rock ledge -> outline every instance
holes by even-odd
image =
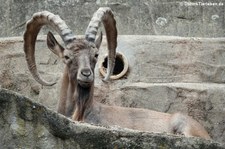
[[[217,142],[205,140],[197,138],[188,138],[172,135],[141,132],[131,130],[114,128],[106,128],[78,122],[74,122],[67,118],[50,110],[42,105],[38,104],[23,96],[8,90],[0,89],[0,116],[1,114],[0,123],[0,146],[3,148],[46,148],[44,149],[53,148],[99,148],[166,148],[181,149],[179,148],[191,149],[195,148],[214,149],[220,149],[225,148]]]

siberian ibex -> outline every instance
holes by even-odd
[[[59,33],[66,47],[62,46],[57,42],[52,33],[49,32],[47,36],[47,44],[50,50],[59,56],[65,64],[65,68],[63,76],[59,103],[58,112],[69,117],[72,117],[73,120],[89,122],[91,123],[110,126],[115,125],[123,127],[145,131],[156,132],[178,133],[187,136],[196,136],[208,139],[210,138],[206,130],[196,121],[188,116],[179,113],[173,114],[174,115],[149,110],[136,108],[128,108],[113,106],[107,106],[93,100],[94,84],[94,70],[98,57],[98,52],[102,39],[102,33],[96,40],[96,36],[100,23],[103,22],[106,33],[109,53],[108,60],[108,68],[105,80],[109,79],[114,67],[115,56],[117,44],[117,33],[116,22],[110,8],[106,7],[107,8],[100,8],[94,15],[88,26],[85,34],[85,38],[81,39],[76,39],[74,35],[62,19],[58,16],[46,11],[35,13],[32,18],[32,19],[27,22],[24,37],[24,49],[29,70],[37,82],[43,85],[53,85],[54,83],[47,82],[40,77],[36,67],[36,64],[34,55],[36,38],[42,26],[49,25]]]

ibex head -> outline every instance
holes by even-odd
[[[102,33],[99,37],[97,41],[101,40],[99,41],[101,42],[88,42],[87,40],[77,39],[74,40],[67,44],[65,48],[64,48],[58,43],[50,31],[47,36],[47,44],[49,48],[50,49],[60,57],[67,66],[69,74],[68,75],[70,79],[71,80],[78,81],[77,83],[83,87],[89,86],[93,83],[94,79],[94,71],[95,65],[97,61],[98,55],[98,50],[101,43],[102,35]]]
[[[75,36],[62,19],[58,16],[51,13],[47,11],[39,12],[34,14],[31,20],[27,21],[26,28],[24,35],[24,49],[29,70],[37,82],[43,85],[53,85],[56,83],[51,83],[44,80],[40,77],[36,67],[35,56],[34,57],[35,48],[35,44],[37,36],[42,26],[47,25],[53,28],[61,37],[65,45],[63,46],[59,44],[51,32],[48,33],[47,38],[47,44],[50,50],[54,53],[60,57],[67,66],[70,80],[76,81],[83,87],[87,87],[93,84],[94,78],[94,71],[95,65],[97,61],[98,55],[98,50],[101,44],[102,40],[102,32],[96,40],[96,34],[97,34],[100,23],[103,22],[105,28],[108,45],[109,54],[108,55],[108,67],[107,74],[103,80],[108,80],[114,68],[115,58],[117,43],[117,34],[116,23],[110,7],[99,8],[99,9],[93,16],[87,28],[84,39],[76,39]]]

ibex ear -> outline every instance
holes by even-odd
[[[96,48],[99,49],[100,47],[101,46],[103,33],[101,31],[100,34],[95,41]]]
[[[48,32],[47,37],[47,43],[48,47],[53,53],[57,55],[61,58],[63,57],[63,53],[64,49],[57,41],[54,36],[51,32]]]

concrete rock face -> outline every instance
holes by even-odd
[[[130,1],[122,0],[70,0],[66,1],[54,0],[41,0],[37,1],[19,0],[0,0],[1,5],[0,8],[0,29],[1,27],[0,37],[18,36],[23,35],[25,23],[35,12],[47,10],[61,16],[76,34],[81,35],[84,33],[92,15],[99,7],[106,6],[110,7],[114,10],[117,22],[118,29],[120,34],[150,35],[167,35],[188,37],[223,37],[225,29],[224,24],[224,14],[225,0],[218,0],[208,1],[212,4],[206,2],[189,0],[185,1],[157,0],[128,0]]]
[[[224,38],[211,39],[209,38],[186,38],[167,36],[118,36],[118,46],[117,50],[122,53],[127,57],[129,64],[129,71],[123,78],[106,83],[102,83],[102,78],[98,70],[100,63],[107,51],[106,39],[104,37],[100,51],[99,60],[96,65],[95,76],[95,91],[94,99],[105,104],[122,106],[136,108],[136,107],[171,113],[178,112],[182,112],[189,115],[200,122],[206,128],[213,140],[223,143],[225,142],[225,121],[224,117],[225,113],[225,99],[225,87],[222,83],[224,82],[224,72],[223,68],[224,58]],[[32,77],[28,70],[23,51],[23,43],[21,37],[16,38],[5,38],[0,40],[0,84],[1,88],[12,90],[31,98],[33,100],[42,104],[55,111],[56,110],[60,87],[61,78],[64,66],[58,58],[47,49],[46,42],[46,36],[39,36],[36,46],[36,59],[40,75],[48,81],[57,81],[57,84],[51,87],[40,86]]]
[[[106,128],[78,122],[74,122],[61,115],[54,112],[39,104],[32,101],[25,97],[4,89],[0,89],[0,117],[1,115],[0,124],[0,144],[1,148],[39,148],[50,149],[75,148],[80,149],[93,148],[108,148],[112,149],[117,148],[157,148],[155,149],[168,148],[178,149],[183,148],[190,149],[197,148],[211,149],[213,148],[220,149],[225,148],[220,144],[212,141],[196,138],[188,138],[180,136],[174,136],[163,134],[157,134],[127,130],[119,128]]]

